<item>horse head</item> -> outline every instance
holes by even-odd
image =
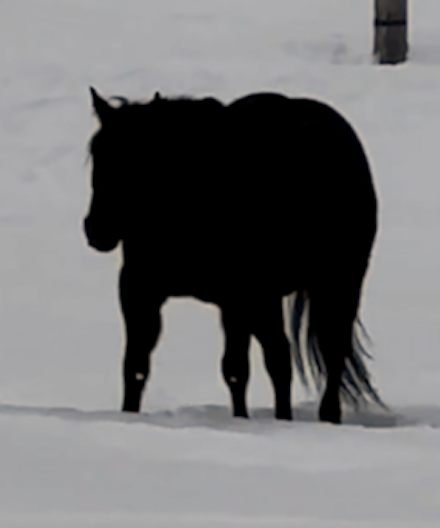
[[[106,252],[115,249],[121,239],[121,215],[123,206],[121,202],[120,184],[121,158],[119,154],[117,127],[117,114],[118,110],[98,94],[94,88],[90,88],[92,99],[93,107],[101,127],[93,137],[90,144],[90,150],[92,161],[92,195],[89,210],[84,222],[84,229],[89,245],[99,251]]]

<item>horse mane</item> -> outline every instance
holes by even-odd
[[[135,99],[131,100],[123,96],[111,96],[109,101],[115,101],[120,104],[114,109],[118,109],[130,107],[143,108],[155,106],[161,104],[167,105],[169,104],[202,103],[209,103],[216,104],[219,106],[224,106],[221,101],[211,96],[207,96],[198,98],[193,96],[187,95],[164,96],[157,91],[156,91],[152,99],[146,100],[139,100]]]
[[[175,112],[186,111],[198,112],[197,110],[201,111],[203,116],[208,108],[220,110],[226,106],[219,100],[211,96],[207,96],[199,98],[187,95],[180,95],[169,97],[162,96],[157,90],[153,97],[148,100],[131,100],[126,97],[117,95],[111,96],[108,100],[115,112],[115,118],[119,116],[123,118],[129,120],[133,119],[133,123],[141,117],[151,111],[157,111],[164,112],[164,115],[170,115]],[[88,154],[87,159],[89,160],[94,155],[97,139],[102,129],[102,125],[93,135],[88,142],[87,150]]]

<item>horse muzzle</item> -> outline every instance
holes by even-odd
[[[92,228],[89,216],[84,221],[84,229],[89,246],[90,246],[100,252],[109,252],[115,249],[120,241],[120,237],[115,235],[110,234],[107,232],[102,232],[105,230],[99,230]]]

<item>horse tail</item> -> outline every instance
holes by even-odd
[[[292,342],[292,353],[295,365],[302,383],[307,390],[313,384],[316,389],[320,391],[326,378],[326,364],[319,345],[316,325],[310,316],[310,306],[313,301],[306,290],[300,290],[291,298],[290,311],[290,326]],[[374,387],[365,361],[372,358],[367,349],[366,343],[371,344],[370,337],[358,316],[353,323],[352,330],[352,340],[350,353],[345,355],[345,361],[341,379],[340,393],[341,399],[357,408],[361,404],[373,402],[381,407],[386,408],[377,391]]]

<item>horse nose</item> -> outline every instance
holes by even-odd
[[[90,221],[89,216],[86,216],[83,221],[83,222],[82,226],[87,239],[89,242],[90,245],[90,241],[91,238],[90,233]]]

